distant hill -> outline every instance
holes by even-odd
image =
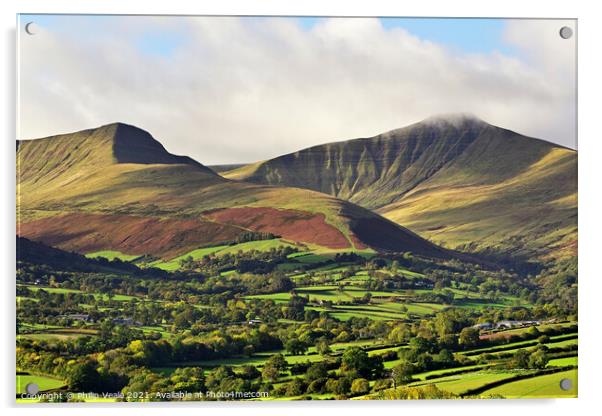
[[[366,249],[408,251],[429,256],[448,257],[449,253],[400,226],[368,210],[331,196],[308,190],[252,184],[225,179],[203,165],[187,157],[172,155],[148,133],[135,127],[117,123],[70,134],[19,142],[17,149],[17,234],[65,250],[83,253],[109,249],[136,255],[147,254],[164,258],[171,258],[197,248],[234,240],[241,234],[249,231],[268,232],[288,240],[333,250]]]
[[[246,165],[245,163],[240,163],[236,164],[232,164],[212,165],[207,166],[212,170],[217,173],[230,171],[236,169],[237,169]]]
[[[79,254],[65,251],[52,247],[16,235],[17,261],[25,264],[42,265],[47,266],[55,270],[77,272],[109,272],[121,274],[141,274],[143,271],[133,264],[122,262],[110,262],[104,259],[91,259]],[[155,274],[162,272],[159,270],[154,270]]]
[[[18,162],[23,161],[28,162],[18,166],[20,178],[26,182],[30,176],[40,177],[48,174],[50,179],[68,170],[72,171],[76,168],[90,169],[99,168],[113,164],[182,164],[194,166],[208,174],[214,172],[188,157],[172,155],[146,131],[123,123],[114,123],[94,129],[90,129],[70,134],[65,134],[35,140],[17,141]]]
[[[429,239],[456,248],[476,251],[489,250],[517,255],[548,257],[562,257],[576,254],[577,228],[577,155],[575,151],[542,140],[526,137],[512,131],[491,125],[473,116],[460,114],[433,117],[412,125],[373,137],[324,144],[222,173],[223,177],[257,183],[311,189],[338,197],[371,209]]]

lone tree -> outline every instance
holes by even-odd
[[[468,348],[474,347],[478,345],[480,341],[479,335],[479,331],[477,328],[467,327],[461,330],[458,341],[461,346]]]
[[[532,353],[529,358],[529,367],[536,369],[541,369],[546,368],[549,361],[549,357],[546,352],[543,348],[539,348]]]
[[[316,344],[316,348],[319,354],[323,356],[326,355],[330,354],[332,351],[330,347],[329,342],[325,339],[320,339]]]
[[[414,367],[411,363],[407,361],[403,361],[403,362],[393,368],[391,375],[394,383],[394,387],[397,387],[399,385],[404,385],[410,383],[412,380],[412,375],[414,372]]]
[[[284,371],[288,366],[287,362],[282,354],[275,354],[270,357],[266,363],[263,369],[262,374],[262,379],[269,381],[275,381],[279,376],[281,371]]]
[[[295,355],[303,355],[307,350],[307,345],[303,342],[297,339],[292,339],[288,341],[287,341],[285,345],[285,348],[290,354]]]
[[[356,347],[353,347],[348,349],[343,353],[342,358],[341,370],[349,375],[363,378],[372,379],[380,377],[384,371],[384,366],[381,357],[377,356],[372,357],[368,356],[367,352],[360,348]]]

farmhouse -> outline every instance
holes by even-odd
[[[520,327],[525,327],[529,326],[538,325],[542,322],[534,320],[517,321],[509,320],[508,320],[503,320],[505,321],[500,321],[496,323],[495,327],[497,328],[495,329],[508,329]]]
[[[481,323],[473,325],[472,328],[475,328],[481,330],[489,330],[493,328],[493,324],[489,322],[484,322],[486,323]]]
[[[539,325],[543,322],[539,321],[533,320],[518,321],[512,320],[504,320],[494,323],[486,322],[473,325],[472,328],[485,331],[494,329],[501,330],[508,329],[525,327]]]
[[[63,318],[86,322],[90,320],[90,316],[87,314],[68,314],[64,315],[59,315],[59,318]]]

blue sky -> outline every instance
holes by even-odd
[[[510,54],[514,52],[510,46],[503,41],[503,32],[505,28],[505,19],[463,19],[441,18],[432,19],[408,18],[381,18],[382,25],[388,29],[399,27],[404,29],[418,37],[470,53],[486,53],[494,51]]]
[[[420,38],[424,39],[468,53],[486,53],[497,51],[508,54],[514,53],[513,49],[503,41],[503,33],[505,25],[505,19],[455,18],[418,18],[396,17],[381,17],[379,19],[385,29],[401,28]],[[298,19],[301,26],[309,31],[321,18],[303,17]]]

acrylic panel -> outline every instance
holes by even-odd
[[[470,399],[577,397],[577,243],[576,20],[515,19],[68,15],[18,15],[16,354],[16,398],[18,403],[55,402]]]

